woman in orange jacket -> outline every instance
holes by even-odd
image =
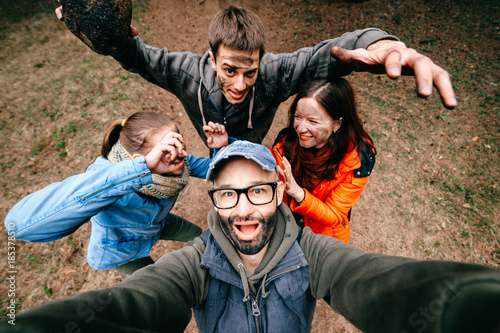
[[[285,199],[299,224],[310,227],[314,232],[331,236],[348,243],[350,231],[349,217],[352,206],[357,202],[367,181],[375,162],[375,150],[372,139],[364,129],[356,111],[353,89],[347,80],[340,78],[311,81],[300,90],[290,107],[288,127],[281,131],[273,146],[272,152],[282,170],[281,176],[285,183]]]

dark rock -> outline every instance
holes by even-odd
[[[107,55],[116,54],[127,40],[131,22],[132,14],[132,5],[131,0],[66,0],[61,1],[63,9],[62,12],[65,24],[71,32],[94,51],[100,54]]]

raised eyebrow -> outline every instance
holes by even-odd
[[[228,64],[225,64],[225,65],[234,71],[238,70],[239,68],[239,67]]]
[[[231,63],[235,62],[240,63],[242,62],[242,59],[236,58],[233,59],[231,58],[228,59],[226,59],[222,62],[222,66],[227,66],[233,69],[237,69],[252,68],[249,70],[258,70],[258,66],[253,67],[254,65],[253,61],[251,64],[250,64],[243,67],[240,67]],[[246,60],[248,59],[243,59]],[[228,61],[229,59],[229,63]]]
[[[230,68],[231,70],[236,72],[238,70],[243,69],[244,71],[244,68],[232,65],[226,63],[222,64]],[[249,74],[250,73],[252,74],[257,72],[258,68],[255,68],[245,71],[245,74]]]

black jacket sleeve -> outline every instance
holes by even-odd
[[[100,290],[86,292],[66,299],[54,301],[17,314],[15,320],[15,325],[9,324],[10,317],[5,318],[0,324],[0,332],[182,332],[189,323],[191,318],[191,308],[195,307],[201,303],[206,295],[205,291],[208,284],[208,275],[201,269],[199,265],[204,245],[201,239],[197,239],[180,250],[168,253],[155,263],[137,271],[124,281],[116,286]]]

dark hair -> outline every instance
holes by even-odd
[[[208,28],[208,40],[215,59],[219,47],[223,45],[229,48],[252,53],[257,50],[260,50],[259,58],[263,56],[265,47],[266,39],[265,30],[261,20],[256,14],[249,10],[232,6],[220,11],[214,16]]]
[[[174,121],[165,116],[158,113],[142,111],[133,114],[124,120],[120,119],[115,119],[108,128],[105,133],[101,150],[101,155],[107,157],[115,143],[119,140],[125,149],[132,154],[137,153],[146,155],[152,147],[149,141],[151,136],[167,127],[171,127],[173,131],[177,131],[177,127]]]
[[[376,154],[376,151],[370,136],[364,129],[361,121],[357,113],[354,92],[349,82],[342,78],[334,78],[329,80],[323,79],[312,80],[302,87],[296,96],[290,107],[289,112],[288,126],[281,134],[280,141],[286,134],[286,141],[284,145],[286,157],[290,160],[289,152],[292,146],[298,141],[298,136],[294,128],[294,119],[298,101],[303,98],[314,98],[326,111],[333,120],[338,120],[342,118],[341,126],[337,132],[333,132],[325,146],[330,148],[332,153],[328,160],[325,175],[330,180],[334,178],[334,174],[337,169],[339,164],[347,153],[355,148],[362,142]],[[350,142],[354,142],[354,144],[349,151]]]

